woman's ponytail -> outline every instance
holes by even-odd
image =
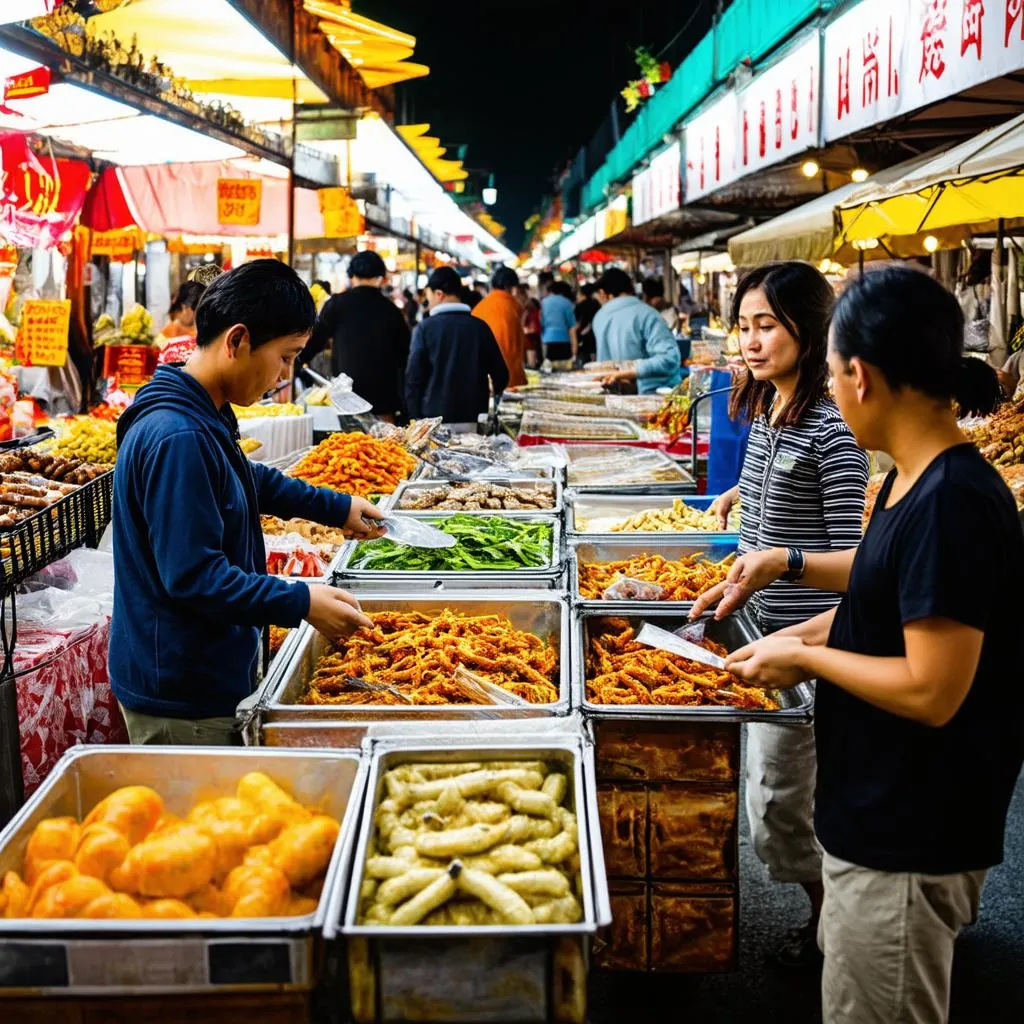
[[[992,367],[980,359],[962,355],[956,369],[953,385],[953,397],[958,409],[958,416],[987,416],[999,405],[1002,395],[997,375]]]

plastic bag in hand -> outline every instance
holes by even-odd
[[[660,585],[625,576],[620,576],[601,593],[604,600],[621,601],[654,601],[661,600],[664,590]]]

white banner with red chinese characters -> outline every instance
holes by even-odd
[[[769,68],[756,74],[741,91],[727,94],[687,125],[685,129],[686,175],[686,202],[691,201],[743,176],[785,160],[807,149],[817,147],[819,139],[820,43],[819,34],[816,29]]]
[[[49,14],[62,3],[62,0],[0,0],[0,24],[24,21]]]
[[[649,166],[634,176],[632,180],[632,221],[634,225],[642,224],[680,208],[681,200],[680,174],[681,166],[681,154],[679,142],[675,142],[667,149],[652,159]]]
[[[870,125],[887,120],[958,93],[989,80],[1024,69],[1024,0],[864,0],[825,29],[823,76],[823,136],[825,141],[841,138]]]

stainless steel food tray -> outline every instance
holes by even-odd
[[[564,549],[560,516],[534,514],[530,516],[517,518],[516,522],[543,522],[552,526],[552,549],[549,561],[543,566],[503,571],[442,571],[354,569],[348,567],[357,550],[357,544],[352,542],[343,547],[332,567],[336,581],[344,588],[357,582],[362,590],[364,586],[385,586],[391,591],[410,588],[443,588],[453,590],[481,587],[503,589],[512,588],[545,589],[554,588],[562,577],[564,566]],[[425,521],[441,520],[461,513],[434,513],[425,517]]]
[[[623,442],[640,440],[640,429],[634,421],[623,418],[591,417],[591,423],[587,423],[587,417],[537,412],[527,408],[522,417],[520,431],[524,436],[540,437],[557,441],[564,440]]]
[[[617,446],[611,444],[597,446],[587,445],[566,445],[569,458],[566,474],[567,486],[577,491],[589,491],[608,492],[624,495],[629,494],[696,493],[696,481],[690,472],[668,454],[658,449],[632,447],[628,445],[621,445],[629,452],[643,451],[651,471],[661,470],[672,477],[666,480],[643,479],[627,483],[619,482],[610,466],[607,476],[587,481],[580,481],[574,478],[574,462],[577,466],[582,460],[601,459],[613,462],[616,457]]]
[[[483,720],[514,719],[568,715],[570,707],[570,638],[568,600],[550,591],[522,591],[507,595],[447,594],[442,598],[425,593],[399,594],[390,597],[376,596],[360,599],[365,612],[414,611],[437,615],[447,609],[470,615],[505,614],[515,627],[553,641],[559,656],[558,682],[559,698],[555,703],[529,706],[437,705],[403,706],[381,705],[303,705],[296,703],[309,685],[320,657],[331,649],[330,642],[309,625],[303,627],[290,661],[261,708],[263,742],[269,745],[313,745],[331,740],[342,746],[358,745],[370,724],[408,720],[473,722]],[[304,743],[302,725],[308,729],[308,741]],[[334,729],[324,729],[324,723],[331,723]]]
[[[325,922],[331,891],[348,875],[368,766],[353,752],[263,750],[204,747],[136,747],[112,746],[77,746],[66,753],[46,781],[0,834],[0,873],[21,868],[27,840],[43,818],[69,815],[81,819],[102,799],[123,785],[149,785],[162,795],[169,810],[183,816],[200,799],[233,794],[238,780],[249,771],[264,771],[305,805],[318,807],[341,821],[341,832],[327,872],[321,900],[315,913],[301,917],[237,919],[154,920],[0,919],[0,995],[138,993],[311,988],[316,979],[317,959],[315,943]]]
[[[680,721],[745,722],[754,721],[788,725],[806,724],[812,720],[814,697],[812,685],[803,682],[778,694],[782,706],[777,711],[743,710],[729,707],[650,705],[599,705],[588,701],[586,690],[586,655],[589,645],[589,626],[595,619],[612,617],[627,620],[637,629],[644,621],[673,632],[687,623],[686,614],[625,613],[620,610],[612,611],[589,606],[579,608],[574,612],[573,629],[573,706],[581,709],[588,718],[616,720],[633,718],[648,721]],[[741,611],[721,621],[708,620],[706,636],[733,651],[760,638],[760,633],[750,616]]]
[[[535,517],[539,515],[560,515],[563,510],[563,489],[560,480],[516,475],[511,475],[504,478],[491,478],[475,481],[479,483],[518,488],[524,490],[537,490],[550,496],[555,504],[549,509],[515,510],[478,510],[468,511],[462,514],[498,516],[518,519]],[[443,514],[448,510],[425,510],[401,509],[401,503],[404,497],[442,486],[445,482],[438,480],[418,480],[401,484],[391,497],[387,507],[390,511],[422,517]]]
[[[621,521],[649,509],[670,508],[677,497],[689,506],[704,511],[716,500],[716,496],[701,496],[679,493],[667,493],[663,495],[648,495],[624,496],[616,493],[582,492],[573,490],[565,496],[566,530],[570,538],[595,542],[627,538],[661,538],[673,541],[699,539],[702,543],[717,542],[737,544],[739,537],[738,531],[630,531],[626,532],[594,531],[579,528],[580,518],[614,519]]]
[[[518,478],[555,479],[559,478],[559,470],[551,466],[522,468],[518,467],[513,467],[508,470],[509,475],[513,475]],[[417,481],[421,480],[440,481],[448,479],[437,472],[436,468],[420,462],[418,470],[411,475],[408,479]],[[476,475],[468,474],[465,479],[480,480],[501,479],[501,477],[492,477],[481,474]]]
[[[702,554],[710,561],[718,561],[737,551],[737,540],[723,540],[716,534],[711,541],[699,539],[684,540],[660,539],[666,536],[654,533],[612,535],[610,539],[590,540],[577,536],[570,541],[568,553],[568,569],[570,592],[574,603],[579,606],[635,612],[650,612],[656,614],[682,609],[689,611],[693,601],[614,601],[582,598],[579,588],[579,564],[584,563],[620,561],[637,555],[656,554],[670,560]]]

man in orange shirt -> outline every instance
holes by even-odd
[[[524,366],[526,347],[526,338],[522,325],[522,309],[513,293],[519,282],[515,271],[507,267],[499,267],[492,277],[492,291],[475,306],[471,314],[485,321],[494,335],[509,371],[509,386],[525,385],[526,381]]]

